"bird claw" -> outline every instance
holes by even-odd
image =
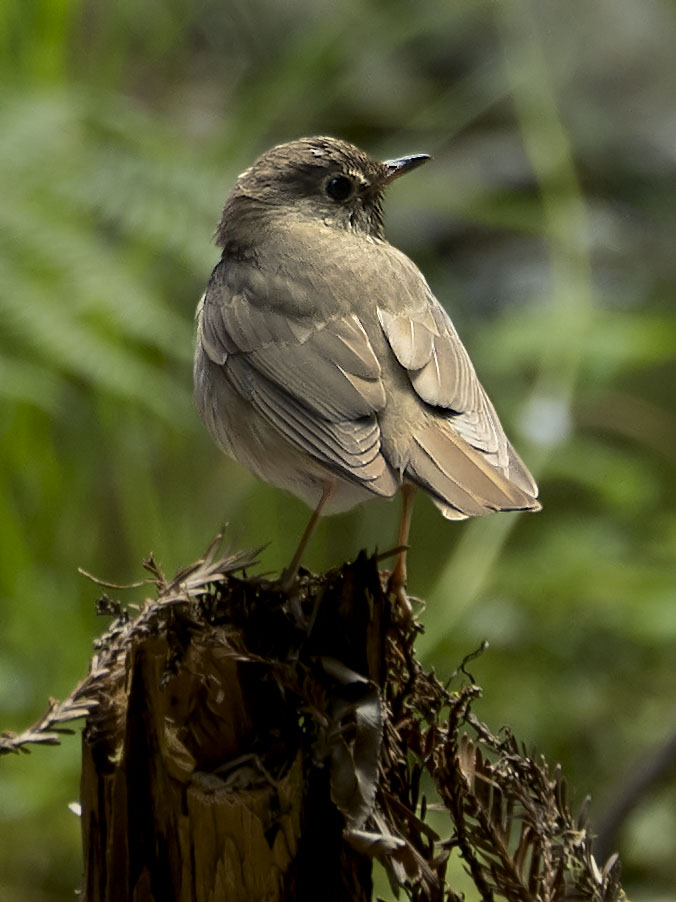
[[[277,582],[280,590],[286,594],[289,594],[296,587],[298,580],[298,567],[292,568],[285,568],[281,573]]]
[[[407,620],[411,619],[413,614],[413,610],[406,591],[406,584],[399,576],[395,568],[388,578],[386,590],[388,594],[393,597],[395,601],[399,606],[401,612]]]

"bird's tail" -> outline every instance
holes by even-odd
[[[452,428],[433,422],[428,424],[414,436],[411,446],[409,462],[406,471],[407,477],[428,492],[445,517],[449,519],[462,519],[502,510],[538,510],[542,507],[537,499],[538,489],[531,475],[512,447],[507,442],[504,465],[500,466],[490,461],[487,454],[474,448],[453,432]]]

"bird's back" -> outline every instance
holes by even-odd
[[[447,517],[458,518],[507,509],[538,509],[536,485],[508,440],[450,319],[431,293],[422,274],[408,258],[384,240],[362,236],[298,218],[279,218],[284,240],[275,235],[274,217],[258,237],[255,255],[225,255],[211,278],[200,317],[200,346],[215,367],[214,380],[222,379],[287,441],[340,479],[377,494],[393,494],[406,478],[424,488]]]

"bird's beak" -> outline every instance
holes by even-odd
[[[430,155],[422,154],[416,154],[382,162],[386,172],[382,182],[383,186],[388,184],[402,175],[418,167],[431,159]]]

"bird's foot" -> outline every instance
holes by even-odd
[[[395,601],[399,606],[401,612],[408,621],[413,617],[413,610],[406,591],[406,583],[404,578],[403,582],[396,566],[388,578],[386,590],[388,594],[393,597]]]
[[[304,610],[299,589],[299,570],[298,566],[286,568],[282,571],[279,577],[275,582],[275,588],[282,592],[286,597],[286,601],[287,609],[295,621],[298,626],[309,631],[311,624],[314,620],[314,614],[309,618]]]
[[[281,591],[288,594],[295,588],[298,582],[298,567],[293,567],[285,568],[281,573],[277,583]]]

